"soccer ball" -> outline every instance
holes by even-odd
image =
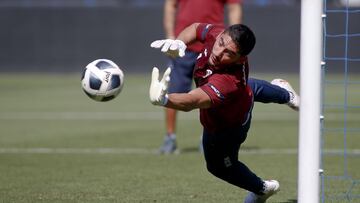
[[[123,86],[124,80],[124,75],[122,71],[113,61],[106,59],[98,59],[88,64],[84,70],[81,78],[82,88],[86,95],[92,99],[98,101],[102,101],[102,102],[111,100],[115,98],[121,91]]]

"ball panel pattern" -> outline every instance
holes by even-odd
[[[98,90],[99,90],[102,83],[101,79],[98,78],[95,74],[91,73],[90,72],[89,84],[91,89]]]
[[[106,96],[101,99],[101,101],[109,101],[115,98],[117,96],[115,95],[109,95],[111,96]]]
[[[96,100],[96,95],[95,95],[88,93],[84,88],[83,90],[87,96],[91,98],[92,99]]]
[[[84,79],[86,71],[87,71],[87,68],[86,68],[82,71],[81,80],[82,81]]]
[[[109,69],[112,68],[116,68],[109,63],[106,61],[102,60],[98,62],[98,64],[97,62],[95,66],[97,67],[101,70]]]
[[[111,76],[110,84],[109,85],[107,90],[110,91],[108,90],[112,90],[118,88],[121,84],[121,80],[119,75],[115,75],[115,74]]]

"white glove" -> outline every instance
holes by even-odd
[[[160,82],[159,79],[159,69],[155,67],[154,67],[152,71],[152,76],[149,93],[150,100],[152,104],[157,105],[165,106],[167,104],[168,100],[168,95],[167,95],[169,80],[170,82],[170,76],[171,71],[170,67],[166,70]]]
[[[150,46],[153,48],[161,49],[161,51],[170,56],[174,58],[177,57],[182,57],[185,55],[185,51],[187,47],[183,41],[179,40],[167,39],[163,39],[165,40],[157,40],[152,42]]]

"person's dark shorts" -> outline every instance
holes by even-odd
[[[169,87],[168,92],[171,93],[185,93],[189,92],[192,88],[193,78],[193,72],[197,58],[199,53],[188,51],[186,51],[186,53],[184,57],[180,58],[180,57],[173,59],[170,61],[171,73],[170,78],[171,78]]]

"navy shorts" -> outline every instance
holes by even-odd
[[[185,93],[189,92],[192,88],[193,78],[193,73],[196,61],[197,58],[199,53],[188,51],[187,50],[185,56],[180,58],[180,57],[173,59],[170,61],[171,73],[170,77],[171,79],[168,92],[171,93]]]

